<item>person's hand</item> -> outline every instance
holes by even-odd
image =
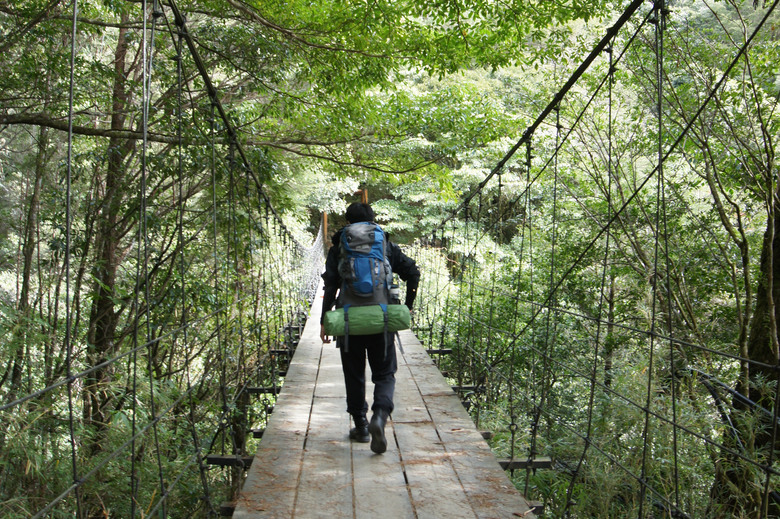
[[[323,343],[330,343],[331,339],[325,333],[324,324],[321,324],[321,327],[320,336]]]

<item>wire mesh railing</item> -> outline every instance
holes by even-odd
[[[138,118],[139,133],[105,137],[68,134],[68,153],[61,181],[66,188],[61,211],[40,212],[29,234],[19,239],[36,254],[21,254],[17,285],[24,287],[12,303],[3,302],[2,333],[8,358],[0,383],[0,412],[6,426],[0,437],[0,514],[4,517],[217,516],[222,502],[232,499],[242,480],[245,454],[252,452],[252,427],[261,428],[273,406],[276,392],[255,394],[251,388],[278,387],[283,381],[277,351],[291,351],[314,294],[323,259],[322,232],[294,235],[272,206],[257,173],[252,170],[201,61],[187,49],[187,25],[171,1],[165,6],[143,2],[133,8],[142,25],[127,24],[109,31],[116,46],[117,73],[114,88],[122,113]],[[93,35],[80,33],[78,2],[73,2],[71,81],[80,64],[80,54],[91,52]],[[90,97],[72,89],[69,120],[83,122]],[[85,157],[102,157],[105,168],[90,172]],[[139,53],[140,60],[125,60],[130,47]],[[152,116],[166,110],[170,118]]]
[[[772,36],[765,31],[777,4],[711,7],[722,24],[717,31],[696,20],[686,5],[656,2],[649,8],[632,4],[519,140],[430,237],[417,243],[415,256],[422,273],[416,329],[482,429],[490,430],[492,446],[526,497],[545,502],[545,514],[555,517],[768,517],[776,516],[777,352],[771,289],[776,195],[774,155],[777,93],[770,84],[749,79],[749,70],[766,58]],[[719,51],[718,58],[691,47],[704,33]],[[740,30],[724,21],[741,20]]]

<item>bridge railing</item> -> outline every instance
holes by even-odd
[[[568,79],[510,151],[414,251],[424,276],[415,317],[416,331],[439,364],[525,495],[544,502],[546,511],[556,517],[768,517],[777,511],[777,337],[771,311],[776,297],[767,294],[777,205],[774,154],[777,92],[748,73],[766,59],[771,37],[765,30],[776,5],[724,7],[713,15],[744,22],[741,26],[706,27],[681,6],[670,11],[662,1],[621,18]],[[710,45],[692,51],[692,41],[706,38]]]
[[[20,236],[19,269],[2,274],[2,366],[0,375],[0,514],[4,517],[111,517],[217,515],[222,502],[230,499],[244,477],[242,464],[255,439],[251,428],[262,429],[311,302],[323,259],[321,232],[292,231],[270,203],[259,175],[248,161],[199,60],[187,48],[186,23],[171,4],[136,16],[144,24],[135,31],[112,27],[100,35],[82,31],[74,2],[72,71],[80,78],[79,62],[97,46],[115,45],[116,60],[129,68],[114,79],[124,115],[137,119],[139,132],[89,133],[90,90],[81,88],[71,95],[70,131],[39,137],[42,180],[35,183],[45,204],[23,204],[28,226]],[[4,136],[25,137],[28,128],[5,130]],[[11,179],[11,189],[24,192],[25,178]],[[158,51],[162,44],[176,59],[163,59]],[[144,59],[125,60],[128,47]]]

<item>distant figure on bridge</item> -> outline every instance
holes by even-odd
[[[386,421],[394,409],[393,399],[397,367],[394,334],[389,334],[389,344],[385,333],[370,335],[350,335],[346,337],[338,337],[337,342],[340,351],[346,389],[347,411],[352,417],[356,426],[349,431],[350,439],[363,443],[371,442],[370,448],[374,452],[380,454],[386,451],[387,443],[384,432]],[[322,276],[324,283],[324,297],[321,324],[325,315],[335,304],[339,308],[344,306],[344,295],[343,280],[339,270],[342,253],[341,237],[346,228],[342,228],[334,236],[327,256],[325,272]],[[384,235],[386,255],[393,273],[398,275],[406,284],[405,305],[411,310],[416,296],[420,275],[417,265]],[[355,202],[348,207],[345,215],[349,224],[374,221],[375,213],[369,204]],[[369,424],[367,418],[368,407],[365,396],[365,364],[367,357],[371,370],[371,377],[374,384],[373,415]],[[330,339],[325,333],[325,328],[321,325],[321,338],[324,343],[329,343]]]

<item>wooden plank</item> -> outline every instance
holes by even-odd
[[[318,398],[339,398],[341,403],[340,410],[340,414],[346,414],[346,392],[344,384],[344,377],[338,350],[333,343],[323,345],[323,352],[319,370],[316,381],[315,396]]]
[[[437,428],[438,434],[450,455],[450,459],[463,487],[465,494],[479,518],[489,519],[497,517],[533,517],[527,503],[500,468],[493,453],[473,424],[455,396],[426,396],[426,403]]]
[[[208,465],[212,465],[224,467],[236,467],[245,469],[249,469],[253,461],[254,457],[250,456],[222,455],[207,455],[205,460]]]
[[[355,503],[355,519],[369,519],[379,517],[384,517],[396,519],[415,519],[415,515],[395,439],[393,422],[389,421],[385,429],[386,436],[388,440],[388,449],[383,455],[375,455],[370,450],[368,444],[352,443],[353,480]]]
[[[393,422],[397,424],[405,423],[428,422],[431,420],[425,404],[412,376],[408,364],[400,364],[396,376],[396,391],[394,401],[395,409],[392,415]]]
[[[304,454],[299,486],[296,499],[294,518],[299,519],[329,517],[353,517],[353,498],[350,450],[350,442],[348,438],[349,419],[345,412],[342,399],[315,397]]]
[[[502,459],[498,461],[499,465],[505,470],[520,470],[529,468],[534,470],[539,469],[551,469],[553,465],[551,457],[545,456],[537,456],[532,459],[528,458],[516,459]]]
[[[253,467],[249,472],[239,495],[233,517],[237,519],[248,519],[270,517],[276,518],[291,517],[294,509],[295,496],[302,464],[302,458],[311,404],[302,397],[300,402],[294,402],[292,398],[272,416],[259,447]]]
[[[498,517],[534,517],[527,503],[504,473],[500,470],[496,458],[460,402],[458,395],[452,391],[442,390],[442,386],[447,386],[443,376],[430,368],[429,364],[421,361],[417,350],[423,346],[410,337],[407,341],[407,351],[414,360],[414,364],[410,367],[412,376],[419,389],[427,411],[436,427],[437,434],[449,456],[449,460],[461,483],[464,492],[477,517],[487,519]]]
[[[413,506],[417,517],[457,519],[474,519],[476,515],[466,497],[458,477],[449,460],[449,455],[443,446],[432,422],[399,424],[395,431],[400,456],[407,478]]]

